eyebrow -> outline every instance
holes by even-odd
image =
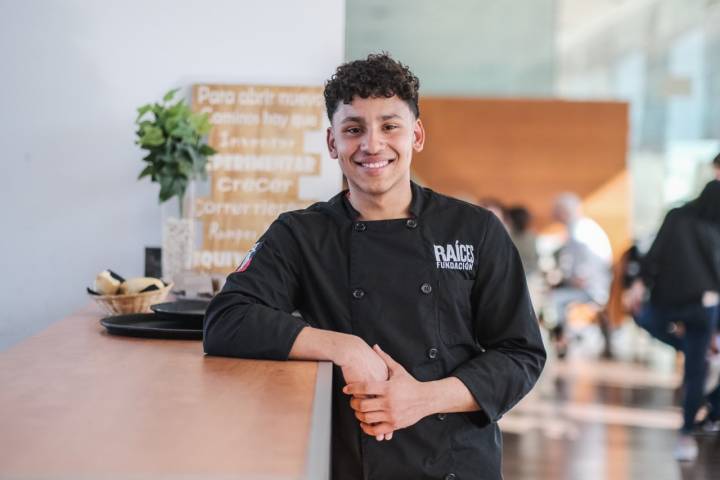
[[[362,124],[366,122],[363,117],[357,116],[349,116],[351,117],[346,117],[340,122],[341,124],[348,123],[360,123]],[[403,118],[398,114],[390,114],[386,115],[383,115],[379,118],[384,121],[399,118]]]

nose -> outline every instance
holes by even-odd
[[[362,147],[365,153],[371,155],[379,153],[384,149],[385,143],[383,138],[380,132],[372,128],[368,129],[363,141]]]

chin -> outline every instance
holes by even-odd
[[[353,186],[358,190],[367,194],[374,195],[381,195],[386,193],[391,190],[399,182],[388,179],[377,180],[379,181],[369,181],[353,182]]]

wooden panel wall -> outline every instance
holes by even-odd
[[[440,192],[455,196],[478,199],[492,196],[507,204],[524,204],[535,216],[535,228],[541,230],[550,227],[552,201],[557,194],[564,191],[576,192],[582,199],[586,213],[600,223],[610,236],[616,258],[627,245],[630,235],[630,202],[626,163],[628,128],[628,108],[625,102],[583,102],[548,100],[455,98],[426,98],[421,101],[421,117],[427,132],[425,150],[414,157],[413,174],[418,181]]]

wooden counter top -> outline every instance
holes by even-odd
[[[208,479],[321,479],[328,478],[332,365],[322,362],[270,362],[204,356],[200,341],[144,339],[109,335],[99,323],[102,313],[93,305],[0,354],[0,478],[35,479],[57,478]]]

